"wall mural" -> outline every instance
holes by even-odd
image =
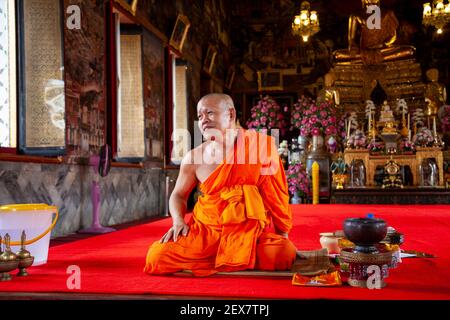
[[[165,82],[164,75],[164,51],[163,42],[158,38],[148,31],[144,29],[143,34],[144,76],[144,103],[145,125],[146,153],[147,158],[151,160],[163,160],[164,156],[164,125],[165,95],[164,86]]]
[[[104,32],[104,6],[102,1],[64,0],[65,9],[69,5],[77,5],[81,8],[82,18],[81,30],[70,30],[65,27],[65,45],[66,107],[66,134],[68,162],[76,162],[81,158],[88,157],[90,152],[97,152],[100,146],[105,143],[105,109],[106,99],[104,87],[105,83],[104,56],[105,51]]]

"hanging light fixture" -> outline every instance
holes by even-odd
[[[444,4],[444,0],[434,0],[432,5],[429,3],[425,3],[423,6],[423,24],[426,26],[432,26],[436,28],[438,34],[442,34],[444,28],[446,24],[450,22],[450,3]]]
[[[310,3],[306,1],[301,3],[301,7],[300,14],[295,16],[294,20],[292,24],[292,30],[293,34],[301,36],[304,42],[307,42],[309,38],[315,34],[320,30],[318,16],[316,11],[310,11]]]

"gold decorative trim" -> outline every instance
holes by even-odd
[[[133,15],[136,15],[137,8],[138,2],[140,0],[113,0],[116,2],[123,8],[129,12]]]
[[[184,15],[180,14],[178,14],[177,19],[170,38],[169,45],[171,46],[180,53],[181,53],[191,24],[190,23],[189,19]]]

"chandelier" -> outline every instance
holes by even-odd
[[[317,12],[315,11],[310,11],[310,3],[306,1],[301,3],[301,8],[300,15],[296,15],[292,24],[292,34],[301,36],[304,42],[307,42],[310,36],[312,36],[320,30]]]
[[[423,11],[423,24],[426,26],[432,26],[436,28],[438,34],[442,34],[445,25],[450,22],[450,3],[444,4],[444,0],[434,0],[432,5],[429,3],[425,3],[423,6],[424,10]]]

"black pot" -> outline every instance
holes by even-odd
[[[354,243],[356,246],[354,251],[358,252],[369,253],[377,252],[376,244],[383,240],[386,236],[387,232],[387,225],[385,221],[381,219],[369,218],[349,218],[344,221],[343,228],[344,233],[347,239]]]

